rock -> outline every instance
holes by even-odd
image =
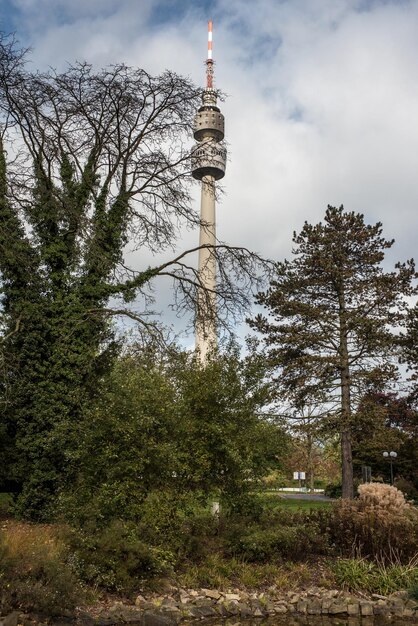
[[[414,616],[415,612],[413,609],[405,608],[404,608],[402,617],[406,617],[409,618]]]
[[[274,612],[277,614],[284,614],[288,612],[287,606],[282,604],[280,604],[274,606]]]
[[[257,618],[261,618],[264,617],[264,613],[263,612],[260,608],[256,608],[253,613],[253,617]]]
[[[352,601],[354,602],[349,602],[347,605],[347,614],[350,616],[357,616],[359,613],[359,606],[358,602]]]
[[[252,617],[253,614],[252,611],[249,606],[243,603],[238,603],[239,613],[241,618],[245,618]]]
[[[216,611],[219,616],[223,617],[227,617],[229,614],[227,608],[222,604],[218,604],[216,608]]]
[[[374,614],[374,607],[372,603],[367,601],[363,601],[361,602],[360,603],[360,611],[362,616],[370,616]]]
[[[191,616],[197,618],[201,619],[211,617],[217,616],[218,614],[216,610],[213,607],[209,606],[193,606],[195,607],[190,607],[189,612]]]
[[[290,597],[290,603],[295,604],[297,604],[301,598],[302,597],[298,594],[294,594],[294,592]]]
[[[231,601],[224,603],[224,606],[227,610],[229,615],[239,615],[239,610],[238,603],[235,599],[235,601]]]
[[[96,626],[113,626],[113,625],[118,623],[118,620],[108,615],[101,615],[95,622]]]
[[[322,601],[321,606],[321,610],[322,614],[328,614],[330,606],[332,605],[333,601],[331,598],[324,598]]]
[[[297,610],[299,613],[306,614],[308,604],[306,600],[299,600],[299,601],[297,604]]]
[[[77,623],[81,626],[94,626],[95,622],[94,618],[87,612],[83,610],[79,609],[77,611],[77,615],[76,619]],[[26,616],[21,617],[20,622],[25,626],[33,626],[33,622],[30,617],[25,615]]]
[[[202,589],[202,594],[209,598],[216,600],[218,600],[220,599],[222,595],[219,591],[215,590],[206,589]]]
[[[136,606],[140,606],[146,604],[148,604],[148,602],[144,596],[140,595],[139,594],[135,600],[135,604]]]
[[[162,599],[161,598],[160,606],[163,607],[178,608],[178,605],[174,598],[170,597],[166,597]]]
[[[408,599],[405,603],[405,607],[409,609],[417,609],[418,607],[418,601],[411,598],[412,599]]]
[[[239,594],[233,593],[225,593],[224,596],[225,600],[228,601],[239,601],[241,598]]]
[[[15,611],[3,618],[3,625],[6,626],[17,626],[19,622],[19,613]]]
[[[111,622],[106,623],[119,623],[121,622],[129,624],[130,623],[138,623],[142,620],[143,612],[136,607],[128,605],[124,605],[121,603],[116,603],[108,610],[107,614],[101,616],[102,619],[110,618]]]
[[[146,612],[142,614],[141,621],[140,619],[141,626],[176,626],[179,620],[178,620],[172,616],[167,615],[163,615],[159,613],[155,612]]]
[[[404,607],[404,602],[401,598],[397,597],[390,597],[389,601],[389,605],[392,611],[396,614],[398,614],[396,612],[402,611]]]
[[[339,600],[334,600],[331,604],[327,612],[331,615],[335,615],[340,614],[347,613],[347,606],[348,606],[345,602],[337,601]]]
[[[315,599],[309,601],[308,603],[307,610],[307,614],[310,615],[320,615],[322,610],[321,603],[319,599],[315,598]]]

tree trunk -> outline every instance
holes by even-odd
[[[344,289],[342,288],[339,294],[339,311],[340,333],[340,365],[341,387],[341,452],[342,474],[342,497],[346,499],[353,499],[354,495],[353,482],[352,448],[351,445],[351,414],[350,375],[348,347],[348,335]]]

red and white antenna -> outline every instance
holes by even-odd
[[[212,20],[209,20],[208,25],[208,49],[206,65],[207,89],[213,89],[213,64],[212,47],[213,29],[213,25]]]

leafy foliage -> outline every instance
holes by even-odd
[[[72,468],[73,484],[62,492],[60,502],[65,518],[82,525],[93,519],[102,526],[117,518],[139,521],[147,516],[147,507],[154,501],[150,523],[158,526],[166,512],[173,524],[176,509],[185,510],[199,500],[205,503],[209,495],[214,494],[225,500],[234,500],[270,468],[278,465],[278,451],[285,446],[286,438],[278,427],[258,414],[264,397],[263,382],[251,359],[242,362],[234,352],[227,355],[216,354],[202,369],[196,357],[183,353],[174,353],[169,359],[148,352],[139,352],[119,359],[96,400],[72,433],[72,446],[68,458]],[[193,503],[188,503],[184,494],[190,494]]]
[[[373,469],[373,475],[375,480],[379,478],[389,482],[390,469],[388,460],[383,458],[382,454],[384,450],[395,450],[398,455],[393,467],[396,480],[407,481],[403,484],[412,483],[409,489],[413,494],[414,488],[418,489],[418,478],[416,470],[418,459],[418,452],[416,444],[418,433],[418,412],[411,401],[411,398],[381,391],[370,390],[362,397],[352,423],[354,463],[359,477],[361,465],[370,465]]]
[[[170,550],[151,546],[142,540],[140,531],[134,524],[115,520],[109,526],[94,533],[78,530],[73,530],[65,535],[71,551],[71,563],[74,570],[81,580],[92,585],[111,591],[116,591],[122,593],[130,593],[138,589],[139,584],[145,579],[170,573],[175,558]]]

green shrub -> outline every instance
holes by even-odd
[[[341,498],[342,494],[342,484],[340,483],[330,483],[325,486],[324,491],[324,495],[331,498],[338,499],[336,498]]]
[[[314,528],[307,525],[300,525],[296,526],[285,526],[268,529],[255,529],[236,537],[230,544],[230,548],[231,552],[250,562],[265,562],[273,560],[299,560],[311,554],[323,553],[326,547],[321,537]]]
[[[7,516],[12,506],[13,499],[10,493],[0,493],[0,518],[3,517]]]
[[[14,522],[6,525],[0,536],[0,612],[16,609],[50,615],[61,615],[67,611],[72,611],[85,595],[68,561],[68,553],[63,543],[57,536],[56,529],[51,526],[36,526]]]
[[[409,588],[408,593],[409,597],[417,601],[418,601],[418,582],[416,583],[415,583]]]
[[[168,549],[150,546],[141,539],[138,533],[138,528],[135,524],[115,521],[106,528],[99,530],[95,529],[71,530],[67,536],[67,540],[70,544],[72,551],[71,563],[82,580],[110,591],[129,593],[137,589],[140,582],[145,579],[166,574],[171,572],[174,559],[173,553]]]
[[[412,482],[401,477],[396,479],[394,486],[403,493],[406,498],[413,501],[418,501],[418,490]]]

